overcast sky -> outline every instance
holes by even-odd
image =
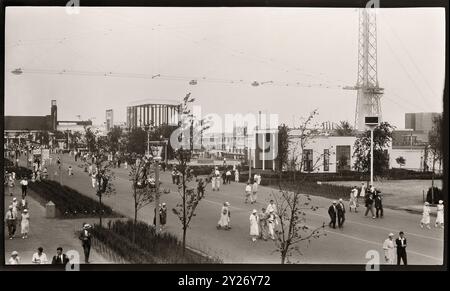
[[[50,100],[57,99],[59,120],[76,120],[78,114],[83,119],[95,117],[94,123],[104,123],[106,109],[113,108],[115,122],[125,121],[127,103],[145,98],[168,99],[180,99],[190,92],[205,113],[245,113],[262,111],[279,114],[279,121],[289,125],[315,108],[319,109],[318,121],[354,120],[356,97],[356,91],[344,90],[337,86],[354,86],[357,75],[358,11],[353,9],[269,8],[81,8],[80,14],[66,14],[65,8],[6,8],[6,38],[5,115],[50,115]],[[383,119],[400,128],[404,128],[404,112],[442,112],[445,63],[445,9],[417,9],[382,9],[377,13],[378,43],[378,77],[380,86],[385,88],[382,104]],[[74,71],[97,72],[122,74],[122,77],[106,77],[88,73],[85,77],[68,74]],[[138,74],[171,76],[170,80],[137,78]],[[257,87],[249,85],[253,82],[275,81],[276,86],[269,83]],[[9,73],[16,68],[24,68],[25,74],[17,75]],[[190,85],[188,81],[191,77],[198,80],[197,85]],[[27,73],[26,70],[42,70],[47,73]],[[59,75],[52,73],[63,70],[68,73]],[[172,76],[181,76],[180,81]]]

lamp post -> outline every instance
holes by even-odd
[[[374,186],[373,183],[373,156],[374,146],[373,148],[374,140],[374,130],[379,123],[379,117],[377,116],[368,116],[366,117],[365,118],[365,122],[366,126],[368,126],[370,130],[370,185]]]
[[[370,183],[373,187],[373,135],[374,129],[372,126],[370,129],[371,134],[370,147],[370,179]]]
[[[158,150],[155,146],[155,150],[152,153],[153,158],[155,166],[155,231],[159,233],[160,227],[160,217],[159,212],[160,214],[160,209],[159,204],[160,206],[159,191],[159,183],[160,185],[159,178],[159,161],[162,157],[157,156],[158,152]]]

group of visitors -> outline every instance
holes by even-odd
[[[5,217],[5,223],[8,229],[8,237],[12,240],[15,236],[17,225],[20,224],[21,228],[21,235],[22,239],[27,239],[30,227],[29,223],[30,219],[28,203],[24,195],[19,203],[16,197],[13,198],[11,203],[8,207]]]
[[[254,208],[250,216],[250,235],[254,243],[257,239],[261,239],[267,241],[268,238],[274,240],[276,239],[275,235],[279,224],[277,214],[277,209],[276,205],[272,199],[269,204],[266,208],[263,207],[260,213]]]
[[[420,227],[424,229],[424,225],[427,229],[431,229],[430,224],[431,219],[430,218],[431,209],[430,204],[429,202],[425,202],[423,208],[422,218],[420,222]],[[438,227],[443,228],[444,226],[444,207],[443,200],[439,200],[438,202],[437,209],[436,218],[434,226],[437,228]]]
[[[63,249],[62,247],[58,247],[56,251],[56,255],[53,256],[51,263],[53,265],[65,265],[70,261],[67,255],[63,253]],[[31,263],[36,265],[39,264],[49,264],[49,262],[43,248],[42,247],[38,247],[37,252],[35,252],[32,256]],[[8,264],[13,265],[17,265],[21,264],[21,259],[18,252],[17,251],[13,251],[8,261]]]
[[[402,260],[404,265],[407,265],[407,251],[406,253],[407,241],[402,230],[399,232],[399,236],[394,242],[394,234],[392,233],[389,234],[387,239],[383,242],[384,257],[386,264],[395,264],[395,259],[397,256],[397,265],[401,265],[400,264]]]

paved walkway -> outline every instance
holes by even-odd
[[[56,252],[57,247],[62,247],[64,251],[75,250],[79,252],[82,263],[84,262],[83,250],[80,241],[74,232],[80,229],[83,222],[94,223],[95,219],[52,219],[45,217],[45,208],[29,195],[26,196],[29,204],[30,222],[30,232],[27,239],[22,239],[20,231],[20,221],[17,225],[15,237],[13,240],[8,239],[8,232],[5,226],[5,264],[9,259],[12,251],[18,251],[21,259],[21,264],[31,264],[32,255],[36,252],[38,247],[43,247],[50,264]],[[91,248],[90,263],[97,264],[109,263],[110,262]],[[8,209],[13,197],[5,195],[4,203],[5,209]],[[15,194],[15,198],[20,199],[20,189],[16,185]]]
[[[419,227],[420,216],[403,211],[386,209],[384,219],[373,219],[369,217],[364,217],[363,213],[348,213],[344,230],[325,228],[326,235],[314,241],[310,244],[301,244],[302,256],[296,256],[301,263],[328,264],[363,264],[367,263],[366,254],[368,250],[377,250],[383,259],[382,244],[389,232],[397,233],[401,230],[405,231],[409,243],[408,250],[408,260],[410,264],[442,264],[443,258],[444,233],[442,229],[425,230]],[[206,196],[200,203],[196,212],[197,216],[193,218],[187,236],[188,245],[206,252],[211,255],[216,255],[222,258],[225,263],[280,263],[280,257],[273,242],[269,241],[260,241],[252,243],[249,234],[249,217],[253,208],[260,209],[267,204],[270,196],[275,190],[271,188],[260,186],[257,205],[244,204],[244,183],[233,183],[228,185],[224,185],[219,192],[210,190],[212,185],[208,185]],[[121,213],[132,218],[134,212],[131,191],[131,184],[128,178],[128,169],[116,169],[116,179],[114,183],[117,193],[104,199],[104,203]],[[95,191],[90,184],[90,179],[72,158],[67,155],[62,156],[64,170],[71,164],[74,169],[75,175],[70,177],[64,172],[62,179],[64,185],[74,188],[89,197],[96,199]],[[320,208],[316,211],[307,211],[307,224],[312,227],[316,227],[324,223],[328,224],[329,219],[327,211],[331,201],[323,197],[312,196],[312,204]],[[161,202],[166,202],[170,211],[181,200],[176,186],[171,183],[170,172],[161,173],[162,188],[167,188],[172,191],[168,194],[162,194]],[[216,224],[219,219],[221,207],[225,201],[231,202],[231,219],[232,229],[228,231],[217,231]],[[167,231],[179,236],[182,234],[179,220],[172,212],[168,211]],[[153,223],[153,203],[143,208],[139,213],[138,219],[148,223]]]

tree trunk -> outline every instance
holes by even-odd
[[[134,218],[132,234],[132,242],[135,243],[135,237],[137,220],[137,215],[138,213],[137,204],[135,200],[134,211]],[[135,196],[136,198],[136,194],[135,192]]]
[[[182,253],[183,257],[185,256],[186,242],[186,231],[187,231],[186,227],[183,227],[183,246]]]
[[[186,192],[185,181],[185,177],[183,174],[183,258],[185,254],[186,242],[187,221],[186,212]]]
[[[100,206],[99,215],[99,224],[101,228],[102,226],[102,212],[103,208],[102,201],[102,196],[99,192],[99,202]]]
[[[432,176],[432,180],[431,191],[431,200],[432,200],[431,202],[433,205],[435,200],[434,195],[434,180],[435,164],[436,161],[433,156]]]

